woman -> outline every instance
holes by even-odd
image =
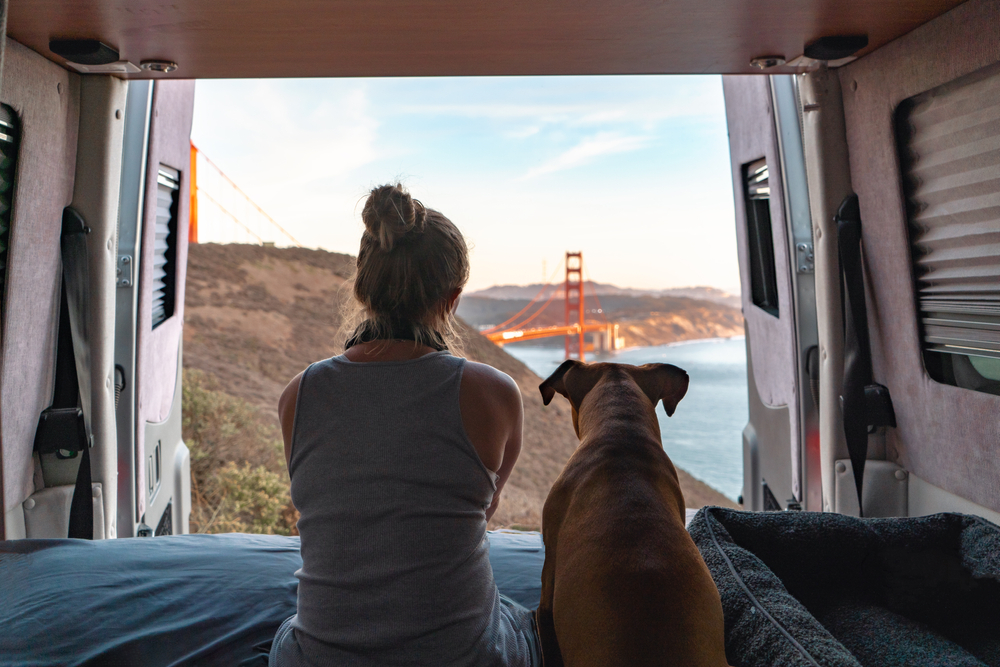
[[[294,504],[298,510],[303,566],[296,574],[299,579],[297,614],[280,626],[271,651],[270,665],[403,665],[528,667],[539,662],[532,613],[498,594],[488,556],[486,524],[495,511],[521,446],[522,406],[519,390],[511,378],[495,369],[450,354],[446,345],[455,338],[452,316],[469,273],[468,249],[462,234],[449,219],[410,197],[399,184],[374,188],[361,212],[365,227],[358,256],[354,293],[364,318],[346,344],[345,354],[313,364],[290,382],[278,404]]]

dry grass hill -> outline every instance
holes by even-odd
[[[240,245],[192,244],[188,267],[184,345],[185,387],[185,437],[192,449],[194,506],[191,531],[250,530],[260,532],[294,532],[295,513],[289,502],[276,413],[276,402],[287,381],[310,363],[342,352],[341,342],[335,339],[354,257],[317,250]],[[544,408],[537,387],[541,379],[520,362],[463,324],[464,351],[469,359],[492,365],[512,376],[522,391],[525,412],[524,441],[521,457],[506,487],[500,507],[491,525],[538,528],[545,495],[577,444],[567,403],[559,400]],[[682,487],[689,507],[716,504],[734,506],[730,500],[681,471]]]

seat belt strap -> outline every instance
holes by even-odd
[[[53,404],[41,413],[34,441],[34,450],[41,454],[56,454],[65,458],[74,453],[81,455],[70,512],[68,537],[93,539],[93,510],[92,483],[89,451],[90,439],[88,435],[82,409],[78,406],[78,382],[73,350],[66,295],[64,289],[61,300],[54,395]]]
[[[83,435],[85,439],[70,512],[69,537],[93,539],[93,505],[92,474],[89,450],[92,443],[88,421],[91,415],[91,387],[90,354],[87,317],[89,312],[89,297],[90,293],[87,239],[90,229],[78,212],[71,207],[66,207],[63,212],[61,242],[61,251],[63,263],[64,290],[71,333],[73,356],[82,411]]]
[[[861,254],[861,224],[859,200],[855,193],[844,198],[835,217],[837,225],[844,321],[844,371],[841,400],[845,438],[852,466],[859,507],[859,515],[863,516],[862,494],[864,469],[867,456],[869,428],[875,426],[895,426],[896,422],[888,389],[872,381],[872,367]]]
[[[61,243],[64,283],[61,295],[54,394],[52,405],[41,413],[35,435],[34,448],[39,454],[58,454],[68,457],[70,453],[80,453],[80,459],[70,511],[68,537],[74,538],[93,539],[93,506],[92,475],[89,450],[91,443],[85,415],[89,414],[89,352],[86,334],[86,317],[89,287],[89,275],[86,252],[86,234],[90,231],[76,211],[68,207],[64,210]]]

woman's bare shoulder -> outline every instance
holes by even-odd
[[[514,380],[504,373],[490,366],[474,362],[466,362],[461,381],[460,404],[463,422],[466,432],[485,466],[501,476],[500,486],[516,460],[519,447],[523,410],[520,391]],[[501,469],[506,460],[511,464],[507,470]]]
[[[476,389],[486,392],[498,392],[505,397],[520,399],[520,390],[515,381],[507,374],[489,365],[467,360],[463,374],[463,385],[469,384]]]

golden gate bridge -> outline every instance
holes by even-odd
[[[544,312],[558,293],[557,285],[547,281],[542,286],[537,295],[517,313],[504,322],[481,331],[489,340],[501,346],[507,343],[522,342],[560,336],[565,337],[565,359],[575,358],[584,361],[587,351],[610,351],[622,348],[622,339],[619,335],[619,325],[607,320],[592,280],[590,283],[597,306],[596,312],[599,316],[598,320],[586,321],[587,310],[585,306],[585,285],[582,252],[567,252],[565,256],[565,277],[562,288],[565,322],[558,325],[526,327]],[[585,338],[587,333],[593,333],[593,342],[588,346]],[[549,287],[551,291],[546,301],[541,301]]]
[[[550,281],[558,273],[559,267],[532,300],[517,313],[500,324],[480,332],[497,345],[564,336],[566,359],[574,358],[584,361],[587,351],[612,351],[623,347],[618,324],[608,321],[591,280],[592,296],[598,307],[592,311],[598,318],[587,320],[585,287],[582,252],[567,252],[565,256],[565,277],[561,286],[564,305],[564,321],[557,324],[528,326],[536,321],[560,293],[559,284]],[[242,189],[192,143],[191,148],[191,196],[189,242],[248,243],[302,247],[297,240],[248,196]],[[591,334],[592,341],[588,344],[586,334]]]

